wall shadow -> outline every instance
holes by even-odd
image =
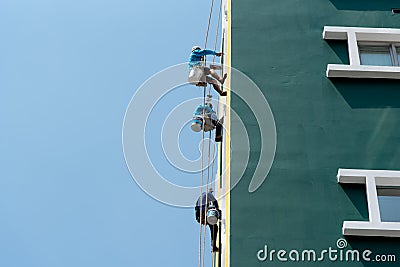
[[[338,91],[351,108],[358,109],[369,109],[396,108],[400,108],[400,80],[378,79],[369,79],[347,78],[332,78],[330,79]]]
[[[348,53],[348,46],[347,41],[343,40],[328,40],[327,44],[328,44],[332,51],[335,53],[339,60],[339,62],[331,62],[329,63],[340,64],[344,64],[349,65],[350,63]]]
[[[400,7],[400,5],[399,1],[395,0],[376,0],[360,1],[338,0],[330,0],[331,3],[339,10],[349,10],[370,11],[387,11],[391,12],[391,8],[396,8]]]
[[[348,241],[348,245],[344,252],[351,249],[360,251],[360,262],[364,267],[381,266],[381,265],[388,266],[398,266],[398,261],[400,258],[400,238],[378,237],[356,236],[347,236],[344,238]],[[342,187],[344,191],[359,212],[362,218],[359,219],[355,218],[349,219],[352,220],[368,221],[368,206],[366,198],[365,185],[361,184],[343,184]],[[395,262],[377,262],[376,257],[381,257],[383,254],[385,258],[394,255],[396,260]],[[369,249],[372,253],[369,257],[372,261],[364,261],[362,258],[362,252]]]
[[[344,184],[343,183],[342,188],[350,200],[356,208],[358,211],[363,220],[368,221],[369,219],[368,211],[368,207],[366,195],[366,189],[364,184]],[[357,219],[360,220],[362,219]]]
[[[367,267],[374,266],[399,266],[398,263],[400,256],[399,248],[400,238],[378,237],[373,237],[347,236],[346,239],[350,247],[354,250],[358,250],[360,253],[360,260],[363,265]],[[394,255],[396,262],[377,262],[377,255],[379,259],[383,256],[386,258],[390,257],[390,255]],[[372,253],[369,257],[372,260],[368,261],[362,261],[362,252],[369,249]]]

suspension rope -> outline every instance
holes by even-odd
[[[204,167],[204,138],[205,134],[204,131],[205,123],[204,119],[205,115],[205,108],[203,108],[202,113],[202,119],[203,117],[202,126],[202,139],[201,160],[201,165],[200,186],[200,201],[199,205],[200,211],[200,229],[199,250],[199,267],[204,266],[204,252],[205,246],[202,246],[203,224],[202,225],[203,219],[203,196],[202,198],[203,193]],[[203,90],[203,107],[205,107],[206,91],[206,85]],[[204,237],[205,239],[206,229],[206,223],[204,226]]]
[[[212,14],[213,10],[214,0],[212,0],[209,14],[207,29],[206,34],[205,40],[204,49],[207,47],[207,43],[209,34],[209,32],[211,21]]]
[[[218,42],[219,30],[220,24],[220,20],[222,9],[222,0],[220,2],[220,6],[219,10],[217,23],[216,34],[214,45],[214,47],[213,51],[216,51],[217,44]],[[214,54],[212,62],[213,64],[215,63],[215,59],[216,57]],[[209,87],[209,90],[208,94],[211,95],[211,87]]]
[[[222,0],[220,0],[220,4],[219,8],[217,24],[215,41],[214,44],[214,51],[216,51],[216,49],[218,41],[220,24],[222,9]],[[217,119],[219,116],[219,106],[220,102],[218,99],[217,104],[216,111]],[[214,173],[215,160],[213,160],[211,167],[212,166],[211,174],[213,175]],[[215,148],[216,144],[214,144],[212,153],[211,154],[214,159],[215,154]],[[213,187],[215,191],[215,178],[213,181]],[[216,57],[214,54],[213,59],[213,64],[215,61]],[[209,88],[209,96],[211,93],[211,88]],[[221,76],[223,72],[221,68],[221,72],[220,74]],[[222,69],[222,66],[221,67]],[[222,91],[222,88],[221,89]]]
[[[211,165],[211,176],[215,176],[215,177],[212,181],[212,185],[211,185],[214,190],[216,190],[215,182],[216,180],[216,173],[214,173],[215,159],[215,152],[217,143],[216,145],[215,141],[212,147],[212,153],[209,145],[208,168],[209,170],[210,168],[210,163]],[[214,44],[214,51],[216,51],[219,35],[219,31],[221,19],[222,7],[222,0],[220,0],[220,5],[218,15],[216,33]],[[218,98],[216,110],[216,114],[218,122],[219,124],[219,107],[220,101]],[[214,267],[216,263],[216,257],[215,253],[212,253],[212,266]],[[220,75],[223,75],[222,65],[221,68]],[[213,59],[213,64],[215,61],[216,57],[214,54]],[[210,131],[210,133],[210,144],[211,142],[211,138],[212,136]],[[216,135],[214,132],[214,137],[215,139]],[[218,240],[214,240],[215,244]],[[223,90],[222,85],[221,86],[221,90]],[[212,156],[212,162],[210,162],[211,158]],[[220,231],[223,229],[217,229]],[[216,239],[219,237],[215,237]],[[220,253],[219,256],[217,257],[220,257]],[[210,95],[210,90],[209,93]]]
[[[218,42],[219,30],[221,17],[222,9],[222,0],[220,0],[220,5],[218,15],[217,25],[216,36],[214,44],[214,51],[216,51],[216,47]],[[216,111],[217,119],[219,119],[219,106],[220,102],[218,99],[217,104]],[[214,160],[215,154],[215,148],[216,144],[215,143],[213,147],[213,151],[211,154]],[[211,173],[214,174],[215,159],[214,161],[213,159],[212,169]],[[214,191],[215,189],[215,180],[217,179],[214,179],[213,185]],[[215,61],[216,56],[214,54],[213,59],[213,64]],[[223,74],[223,70],[221,65],[221,75]],[[221,89],[222,91],[222,86]]]
[[[199,267],[204,266],[204,252],[205,246],[202,246],[203,224],[202,225],[203,219],[203,205],[202,201],[203,189],[203,178],[204,172],[203,174],[204,164],[204,128],[205,122],[204,120],[205,110],[203,107],[203,113],[202,116],[203,120],[202,127],[202,143],[201,162],[200,195],[200,201],[199,205],[200,211],[200,228],[199,251],[199,261],[198,265]],[[209,14],[208,23],[207,27],[205,40],[204,49],[206,49],[208,38],[211,21],[214,0],[212,0]],[[203,100],[203,106],[205,108],[206,87],[205,85],[204,87]],[[204,237],[205,239],[206,229],[206,224],[205,222],[204,229]],[[204,57],[204,67],[206,64],[206,57]],[[204,219],[206,219],[205,216],[204,214]]]
[[[220,0],[220,6],[219,10],[217,23],[216,36],[214,44],[214,50],[215,52],[216,48],[218,42],[219,30],[221,17],[222,9],[222,0]],[[215,59],[215,54],[213,57],[213,63]]]
[[[198,267],[204,267],[206,233],[207,223],[207,217],[208,195],[210,179],[210,168],[211,150],[211,146],[212,130],[209,134],[208,155],[207,166],[206,165],[207,171],[206,187],[205,196],[205,203],[203,203],[203,193],[204,171],[204,161],[205,152],[204,154],[205,128],[205,117],[206,95],[207,86],[204,86],[203,95],[202,133],[201,164],[200,187],[200,201],[199,205],[200,209],[200,227],[199,250],[199,260]],[[212,0],[210,10],[205,40],[204,49],[206,49],[207,45],[213,10],[214,0]],[[220,6],[218,16],[218,21],[214,46],[214,51],[216,50],[216,46],[218,41],[220,22],[222,7],[222,0],[220,0]],[[215,161],[213,160],[211,175],[212,176],[214,171],[214,167]],[[212,266],[214,266],[214,254],[212,254]],[[210,84],[208,93],[211,97],[211,86]],[[213,159],[215,152],[215,143],[213,149]],[[204,57],[204,66],[206,66],[206,57]],[[213,64],[215,61],[215,54],[213,58]],[[218,102],[218,109],[219,107],[219,100]],[[202,222],[204,222],[204,228],[202,223]],[[203,204],[205,209],[203,210]],[[203,238],[203,244],[201,243]]]
[[[209,131],[208,150],[208,155],[207,172],[206,191],[205,212],[204,218],[205,220],[205,225],[207,225],[207,209],[209,200],[208,197],[209,188],[210,178],[210,159],[211,143],[212,131]],[[206,228],[205,226],[205,231],[203,239],[203,244],[205,249],[206,237]],[[203,254],[203,265],[204,263],[204,252]],[[212,232],[211,235],[213,235]],[[211,232],[211,227],[210,230]],[[214,241],[216,241],[215,239]]]
[[[220,0],[220,5],[218,15],[217,26],[216,31],[216,35],[214,45],[214,50],[212,51],[216,51],[216,48],[218,41],[219,32],[220,24],[222,9],[222,0]],[[214,54],[212,62],[215,63],[215,59],[216,57]],[[210,94],[211,88],[211,86],[209,89],[209,96],[211,93]]]

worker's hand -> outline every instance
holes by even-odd
[[[224,54],[222,52],[218,52],[217,54],[216,52],[216,56],[220,57]]]

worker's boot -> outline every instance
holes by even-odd
[[[221,142],[222,140],[222,125],[219,121],[216,126],[215,137],[215,142]]]
[[[223,76],[223,77],[220,81],[221,84],[225,84],[224,83],[227,77],[227,73],[226,72]]]
[[[212,249],[213,254],[214,253],[219,252],[219,249],[215,244]]]

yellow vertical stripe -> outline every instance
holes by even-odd
[[[214,265],[218,267],[229,267],[230,263],[230,103],[231,97],[230,93],[231,77],[231,9],[231,0],[226,0],[227,18],[226,36],[225,37],[226,40],[224,48],[224,55],[226,71],[228,75],[224,86],[228,93],[226,99],[226,109],[224,127],[225,134],[224,137],[224,143],[220,143],[218,147],[219,152],[218,155],[218,172],[216,181],[218,185],[217,194],[220,197],[225,194],[225,209],[224,213],[225,221],[225,240],[221,240],[222,248],[220,248],[223,253],[222,253],[222,257],[224,257],[224,266],[219,266],[218,259],[221,255],[221,254],[216,254]],[[225,191],[222,191],[219,185],[224,178],[223,182]],[[224,166],[221,166],[221,158],[225,159]],[[222,167],[224,167],[222,176],[220,175]],[[223,108],[218,111],[221,113]],[[223,155],[220,151],[225,152]]]
[[[231,90],[230,92],[231,80],[231,43],[231,0],[227,0],[227,16],[226,43],[226,64],[229,71],[228,76],[227,82],[226,86],[228,90],[228,93],[226,101],[226,126],[225,124],[227,134],[225,136],[226,140],[225,145],[225,159],[226,173],[225,177],[226,189],[228,191],[225,197],[225,209],[225,232],[226,230],[225,239],[225,267],[230,267],[230,127],[231,121],[230,112]]]

